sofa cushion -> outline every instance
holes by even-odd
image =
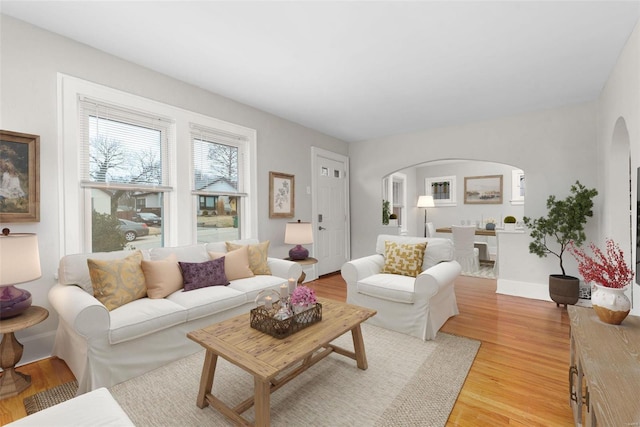
[[[142,298],[115,309],[110,314],[110,321],[109,340],[111,344],[117,344],[123,342],[132,340],[183,323],[187,321],[187,310],[182,306],[166,299],[158,299]]]
[[[180,270],[181,268],[184,284],[184,291],[189,291],[201,288],[213,286],[227,286],[229,282],[225,274],[224,267],[224,258],[197,263],[179,262]]]
[[[254,274],[259,275],[263,274],[267,275],[271,275],[267,260],[270,241],[267,241],[256,244],[248,244],[249,258],[249,264],[250,268]],[[240,243],[226,242],[227,251],[238,249],[245,244]]]
[[[241,248],[227,252],[208,252],[212,259],[216,259],[224,257],[224,267],[227,278],[229,281],[255,276],[249,266],[248,246],[242,246]]]
[[[110,260],[104,260],[88,259],[87,261],[95,297],[110,311],[116,308],[135,300],[146,296],[146,291],[145,278],[141,267],[142,255],[141,251],[137,251],[124,259]]]
[[[125,258],[133,253],[131,250],[124,250],[120,251],[73,254],[63,256],[60,261],[58,272],[58,280],[60,284],[67,285],[76,285],[80,287],[91,295],[94,295],[91,279],[87,262],[89,258],[96,260],[112,260]],[[143,258],[149,258],[145,254],[143,251]]]
[[[179,262],[186,262],[195,263],[204,262],[210,260],[205,244],[198,244],[196,245],[191,245],[176,247],[161,247],[149,249],[149,255],[151,260],[159,260],[167,258],[171,254],[175,254]]]
[[[403,303],[413,304],[415,295],[414,290],[415,278],[407,276],[403,276],[394,274],[374,274],[363,279],[357,282],[357,292],[381,299]]]
[[[397,274],[405,276],[415,277],[421,272],[424,256],[424,252],[427,246],[426,242],[411,244],[385,241],[385,263],[380,273]]]
[[[167,299],[185,308],[187,312],[187,321],[190,321],[215,314],[236,307],[243,305],[247,302],[247,296],[243,293],[228,286],[215,286],[195,290],[190,292],[176,292],[168,296]],[[252,280],[250,279],[239,279],[242,280]]]
[[[248,302],[254,301],[260,291],[266,289],[271,289],[279,291],[279,286],[287,282],[282,278],[269,275],[256,275],[255,277],[235,280],[230,283],[229,287],[245,294]]]
[[[428,243],[424,254],[424,258],[422,266],[422,271],[444,261],[449,261],[453,260],[453,243],[451,239],[441,238],[429,238],[410,236],[386,235],[382,234],[377,236],[376,249],[376,253],[384,256],[385,252],[385,242],[390,241],[398,243],[414,244],[424,242]]]
[[[179,290],[183,287],[183,278],[175,254],[170,254],[166,259],[153,261],[149,260],[142,260],[141,265],[144,274],[148,297],[153,299],[158,298],[163,298],[172,293]]]

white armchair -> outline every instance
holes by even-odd
[[[384,235],[378,235],[375,254],[350,261],[343,265],[341,273],[347,284],[347,303],[366,307],[377,310],[377,315],[367,320],[371,324],[428,340],[435,338],[437,332],[448,318],[459,313],[454,290],[454,281],[460,275],[461,267],[453,258],[453,245],[451,240],[442,238],[430,238]],[[409,244],[427,242],[421,273],[416,278],[395,274],[381,273],[385,260],[385,241]]]

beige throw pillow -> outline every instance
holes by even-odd
[[[147,294],[149,298],[156,299],[164,298],[169,295],[183,288],[183,277],[175,254],[170,254],[166,259],[150,261],[148,260],[142,260],[141,265],[144,274],[147,290]]]
[[[141,251],[137,251],[124,259],[110,260],[98,260],[88,259],[87,262],[95,297],[110,311],[123,305],[135,300],[146,296],[145,278],[141,266],[141,262],[143,257]]]
[[[381,272],[391,274],[397,274],[406,276],[415,277],[420,274],[427,243],[407,244],[399,244],[395,242],[385,241],[385,263]]]
[[[271,272],[267,262],[268,254],[269,241],[265,241],[257,244],[248,245],[249,267],[255,275],[271,275]],[[225,242],[228,252],[238,249],[245,245],[236,244],[231,242]]]
[[[215,260],[224,257],[224,267],[226,276],[228,280],[232,280],[253,277],[254,275],[249,265],[249,252],[247,246],[242,246],[241,248],[224,253],[225,252],[209,252],[210,257]]]

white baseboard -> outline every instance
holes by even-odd
[[[543,284],[530,282],[524,282],[511,280],[499,279],[497,281],[497,288],[496,293],[527,298],[549,301],[552,301],[549,296],[549,292],[548,283]]]
[[[16,366],[20,366],[40,360],[51,357],[55,336],[55,331],[48,331],[48,332],[27,337],[24,338],[16,337],[19,342],[24,346],[23,351],[23,355],[22,357]]]

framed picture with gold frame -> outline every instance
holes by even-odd
[[[464,204],[503,204],[503,175],[490,175],[488,176],[482,176],[464,177]]]
[[[39,170],[39,136],[35,135],[4,130],[0,130],[0,222],[40,222],[40,193]]]
[[[295,179],[293,175],[270,171],[269,174],[269,218],[292,218],[295,214]]]

